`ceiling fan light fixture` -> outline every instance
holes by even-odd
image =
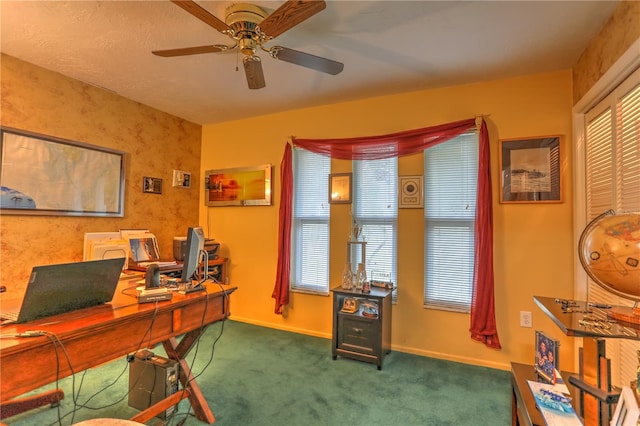
[[[235,24],[239,23],[255,27],[257,25],[264,20],[267,15],[267,13],[259,7],[255,5],[246,3],[237,3],[227,7],[226,14],[225,23],[231,27]]]
[[[251,36],[251,34],[245,33],[238,41],[239,49],[244,55],[251,56],[255,55],[256,47],[256,42]]]
[[[266,85],[264,78],[260,57],[253,55],[249,56],[245,56],[243,59],[243,63],[245,71],[247,81],[249,89],[260,89],[265,87]]]

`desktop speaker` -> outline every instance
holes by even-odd
[[[180,262],[183,261],[186,254],[186,249],[187,237],[174,237],[173,244],[173,252],[175,260]],[[204,250],[207,250],[209,260],[213,260],[218,259],[218,251],[221,243],[216,242],[212,239],[205,239]]]
[[[187,237],[174,237],[173,243],[173,247],[174,259],[177,261],[183,261],[186,253],[186,249]]]
[[[129,386],[128,405],[139,410],[144,410],[173,394],[178,392],[179,380],[179,365],[177,361],[157,356],[147,350],[141,350],[132,357],[129,366]],[[160,413],[157,417],[164,420],[171,417],[176,409],[175,405]]]

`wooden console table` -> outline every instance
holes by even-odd
[[[18,396],[72,374],[69,363],[75,373],[102,364],[140,349],[162,343],[168,357],[180,363],[180,380],[183,389],[143,411],[130,420],[143,423],[187,397],[198,419],[211,425],[216,420],[199,386],[191,372],[185,356],[209,325],[227,318],[230,314],[230,295],[237,287],[206,283],[207,292],[196,292],[185,295],[176,293],[171,301],[139,304],[131,294],[135,293],[135,282],[122,281],[111,303],[49,317],[23,324],[3,325],[0,329],[0,365],[0,418],[6,418],[34,407],[33,398],[13,399]],[[24,333],[29,330],[43,330],[47,336],[6,338],[12,335]],[[62,396],[61,392],[44,396],[43,404],[58,401]],[[54,345],[49,337],[57,339],[67,352],[70,362],[61,353],[60,344]],[[60,358],[59,371],[55,371],[57,354]]]

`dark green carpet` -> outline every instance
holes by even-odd
[[[334,361],[331,356],[331,342],[325,339],[276,330],[232,321],[212,325],[188,357],[199,383],[216,418],[216,425],[314,426],[329,425],[456,425],[509,425],[511,421],[511,392],[509,372],[434,359],[394,351],[385,358],[383,369],[379,372],[375,365],[341,358]],[[106,417],[128,418],[138,412],[127,405],[128,365],[124,358],[75,376],[76,404],[91,406],[73,411],[72,377],[61,380],[60,385],[66,396],[59,409],[46,407],[5,420],[10,425],[29,425],[70,424],[91,418]],[[189,404],[182,402],[176,415],[168,424],[176,425],[185,420],[187,425],[203,424],[189,413]],[[165,355],[159,347],[153,350],[157,355]],[[158,418],[148,425],[163,424]],[[214,343],[222,329],[222,337]],[[63,419],[58,423],[58,411]]]

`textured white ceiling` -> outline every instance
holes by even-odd
[[[615,1],[328,1],[326,9],[278,37],[270,45],[280,45],[345,63],[342,74],[332,76],[271,58],[265,53],[261,54],[267,88],[248,90],[240,57],[234,51],[163,59],[150,53],[155,50],[223,43],[228,44],[228,38],[168,1],[19,1],[1,0],[0,5],[0,52],[113,91],[123,96],[200,124],[214,123],[286,110],[421,89],[454,85],[571,68],[591,39],[598,33],[617,5]],[[201,5],[223,21],[229,1],[198,1]],[[284,1],[255,1],[271,13]]]

